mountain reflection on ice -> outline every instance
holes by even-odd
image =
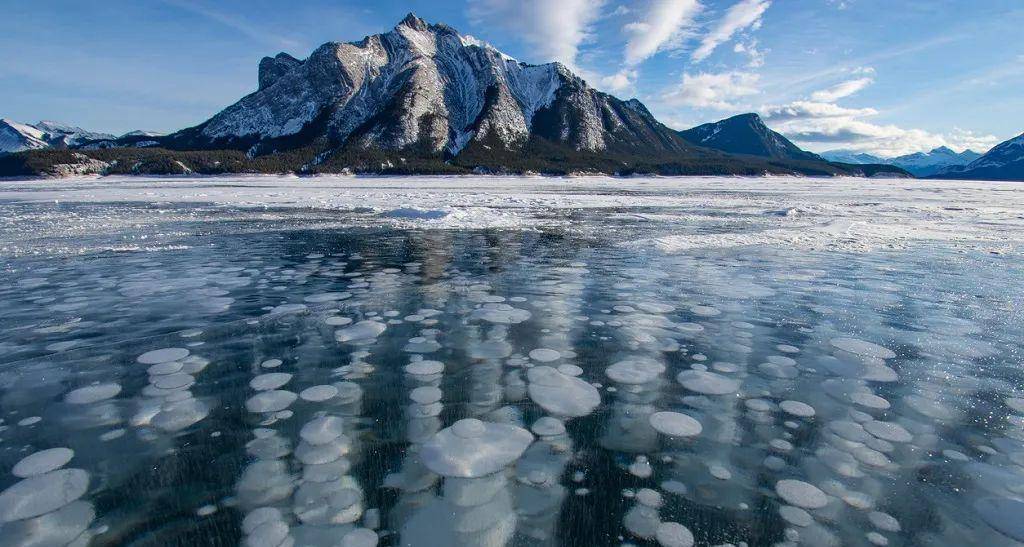
[[[1022,364],[1024,269],[1014,258],[924,244],[899,252],[837,253],[754,246],[664,254],[622,245],[639,227],[584,235],[569,226],[527,231],[354,228],[249,232],[242,222],[184,236],[181,246],[152,251],[6,258],[0,300],[0,545],[397,545],[422,546],[665,545],[1018,545],[1024,542],[1024,375]]]

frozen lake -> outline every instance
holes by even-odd
[[[764,178],[751,179],[347,178],[237,177],[0,181],[0,545],[503,546],[664,545],[907,546],[1024,545],[1024,184],[950,181]]]

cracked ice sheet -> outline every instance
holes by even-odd
[[[0,182],[0,203],[104,203],[173,205],[194,203],[241,209],[291,208],[343,213],[341,223],[393,225],[397,227],[518,229],[566,224],[568,216],[558,211],[569,209],[590,226],[612,221],[640,225],[641,235],[623,244],[669,252],[754,245],[784,246],[820,250],[862,251],[902,247],[915,242],[943,242],[1006,253],[1024,240],[1024,184],[1003,182],[773,177],[747,178],[717,177],[668,178],[548,177],[362,177],[226,176],[222,177],[110,177]]]

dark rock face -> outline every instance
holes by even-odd
[[[293,69],[301,65],[303,62],[283,52],[274,57],[264,57],[259,64],[259,90],[263,90],[271,85]]]
[[[802,150],[780,134],[769,129],[757,114],[743,114],[717,122],[700,125],[691,129],[678,132],[682,137],[691,143],[735,154],[742,154],[780,159],[823,161],[818,155]]]

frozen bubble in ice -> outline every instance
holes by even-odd
[[[61,469],[29,477],[14,484],[0,494],[0,523],[31,518],[46,514],[61,508],[80,498],[87,491],[89,483],[89,473],[80,469]]]
[[[378,543],[378,535],[372,530],[365,528],[356,528],[343,536],[339,547],[375,547]]]
[[[868,519],[874,527],[880,530],[890,532],[897,532],[901,531],[901,526],[898,520],[894,517],[887,513],[879,511],[873,511],[868,514]]]
[[[883,535],[877,532],[869,532],[865,536],[871,544],[881,547],[886,547],[889,542],[887,538]]]
[[[648,488],[643,488],[636,492],[636,498],[638,502],[646,506],[654,508],[661,507],[663,500],[661,494],[655,490]]]
[[[480,422],[482,421],[470,418],[461,420],[449,427],[440,431],[430,440],[422,445],[420,455],[427,468],[440,475],[449,477],[478,478],[497,472],[517,459],[533,441],[533,436],[529,431],[512,425]]]
[[[284,547],[286,544],[291,545],[294,541],[289,539],[290,526],[281,520],[270,520],[256,527],[246,539],[244,543],[244,547]]]
[[[269,359],[264,361],[259,365],[263,368],[275,368],[280,367],[283,363],[283,361],[279,359]]]
[[[724,395],[734,393],[739,389],[740,385],[739,381],[712,372],[695,370],[687,370],[679,373],[676,377],[677,381],[687,389],[694,392],[706,395]]]
[[[188,357],[190,351],[184,348],[164,348],[147,352],[137,357],[136,361],[141,364],[150,365],[180,360]]]
[[[300,443],[295,452],[296,458],[302,463],[306,465],[316,465],[329,463],[334,461],[345,455],[349,452],[351,445],[349,438],[344,435],[340,435],[334,439],[323,444],[318,444]]]
[[[498,324],[517,324],[527,320],[531,317],[531,313],[526,310],[515,308],[507,304],[497,303],[487,303],[472,312],[471,317],[477,319],[481,319],[488,322]]]
[[[22,426],[30,426],[40,422],[42,418],[38,416],[31,416],[33,417],[28,417],[21,420],[17,422],[17,425]]]
[[[690,310],[693,314],[703,317],[712,317],[720,315],[720,311],[713,307],[700,305],[691,307]]]
[[[566,375],[549,366],[541,366],[528,369],[527,376],[529,381],[528,392],[532,400],[548,412],[557,416],[564,416],[577,417],[588,415],[600,404],[600,394],[594,386],[578,378]]]
[[[848,441],[860,443],[866,442],[870,438],[866,432],[864,426],[856,422],[845,420],[839,420],[828,423],[828,428],[839,437]]]
[[[182,430],[204,419],[210,412],[209,405],[198,399],[191,398],[166,404],[162,407],[160,412],[152,418],[151,423],[156,427],[164,431],[173,432]]]
[[[1010,408],[1017,412],[1024,413],[1024,398],[1007,398],[1005,402]]]
[[[283,386],[290,382],[292,378],[292,374],[286,373],[266,373],[254,377],[249,383],[250,388],[259,391],[265,391],[274,390]]]
[[[153,386],[163,390],[174,390],[187,388],[195,383],[194,377],[188,374],[182,373],[177,373],[166,375],[154,377],[151,382]]]
[[[284,410],[296,400],[297,396],[295,393],[283,390],[271,390],[269,391],[263,391],[249,398],[246,402],[246,408],[249,412],[258,413],[276,412]]]
[[[179,361],[173,361],[169,362],[154,364],[147,369],[147,373],[152,376],[156,376],[173,374],[181,371],[184,365]]]
[[[529,352],[529,356],[532,360],[545,363],[558,360],[562,355],[556,350],[545,348],[538,348]]]
[[[367,320],[357,322],[350,326],[336,331],[335,338],[338,342],[354,342],[374,339],[386,330],[386,324],[375,321]]]
[[[341,436],[344,432],[344,419],[334,416],[323,416],[312,420],[305,424],[300,431],[300,437],[307,443],[313,445],[326,444]]]
[[[584,372],[582,368],[578,366],[569,364],[564,364],[557,367],[557,370],[563,374],[570,376],[581,376]]]
[[[837,349],[865,357],[871,357],[881,359],[888,359],[893,358],[897,355],[888,348],[866,341],[853,338],[841,337],[830,340],[831,345]]]
[[[711,464],[708,468],[710,475],[715,478],[721,480],[728,480],[732,478],[732,473],[725,467],[720,464]]]
[[[347,317],[341,316],[330,316],[325,319],[324,324],[331,326],[344,326],[348,325],[352,323],[352,319]]]
[[[67,464],[74,457],[74,451],[68,448],[63,447],[40,450],[23,458],[19,462],[15,464],[12,470],[13,475],[20,478],[25,478],[50,472],[60,468]]]
[[[692,437],[698,435],[702,432],[702,426],[700,422],[689,416],[681,413],[665,411],[652,413],[649,417],[649,423],[654,429],[663,434],[672,437]]]
[[[824,492],[815,486],[799,480],[785,479],[777,482],[775,488],[778,495],[788,504],[805,509],[819,509],[825,507],[828,503],[828,499]]]
[[[665,366],[661,363],[652,359],[642,358],[631,358],[616,362],[610,366],[605,370],[605,374],[614,382],[622,384],[646,384],[658,379],[665,370]]]
[[[856,392],[850,395],[850,400],[854,403],[865,408],[873,410],[887,410],[891,405],[887,400],[871,393],[863,392]]]
[[[779,406],[783,411],[790,415],[803,418],[807,418],[815,416],[815,412],[814,408],[807,404],[799,401],[789,400],[785,400],[780,403]]]
[[[72,391],[65,395],[64,401],[71,404],[90,404],[106,400],[114,397],[120,393],[122,388],[118,383],[102,383],[83,387]]]
[[[242,532],[246,534],[250,534],[260,526],[269,522],[283,521],[283,516],[279,508],[272,507],[261,507],[249,512],[243,519],[241,525]]]
[[[511,344],[504,340],[485,340],[480,342],[472,344],[469,349],[470,356],[475,359],[498,359],[506,357],[512,354],[513,348]]]
[[[343,300],[351,297],[351,293],[345,292],[328,292],[326,293],[322,293],[310,295],[304,298],[304,302],[311,303],[325,303]]]
[[[296,314],[305,313],[309,308],[303,304],[296,303],[294,304],[284,304],[272,308],[268,311],[268,315],[278,316],[283,315]]]
[[[404,367],[405,372],[412,375],[419,376],[426,376],[439,374],[444,371],[444,364],[438,361],[428,360],[424,360],[420,361],[415,361]]]
[[[800,349],[794,346],[790,345],[782,344],[776,345],[776,349],[784,353],[799,353]]]
[[[291,453],[291,448],[288,440],[282,437],[275,436],[260,437],[252,440],[245,444],[247,453],[261,460],[273,460],[281,458]]]
[[[662,522],[657,528],[655,536],[658,542],[661,547],[692,547],[694,544],[694,537],[688,528],[678,523],[672,522]]]
[[[789,505],[784,505],[779,508],[780,517],[788,523],[795,526],[802,527],[810,526],[813,522],[813,518],[808,512],[801,508]]]
[[[339,480],[347,474],[351,468],[351,463],[346,457],[342,457],[330,462],[322,464],[306,465],[303,466],[303,480],[313,482],[330,482]]]
[[[0,543],[5,546],[32,547],[63,546],[84,547],[83,537],[88,541],[89,535],[84,533],[95,517],[95,510],[92,504],[84,501],[75,501],[55,511],[30,519],[11,522],[3,526]]]
[[[913,436],[902,426],[896,423],[880,421],[865,422],[863,427],[866,431],[874,436],[889,442],[907,443],[913,440]]]
[[[636,457],[630,465],[628,469],[631,474],[639,478],[649,478],[653,473],[653,469],[647,457],[642,455]]]
[[[555,418],[546,416],[539,419],[531,426],[531,430],[538,436],[555,436],[564,434],[566,430],[563,422]]]
[[[629,532],[638,537],[643,538],[650,538],[655,536],[661,523],[658,510],[638,504],[628,511],[623,518],[623,525]]]
[[[744,401],[744,406],[751,411],[764,413],[769,412],[774,408],[771,402],[764,399],[752,398]]]
[[[306,401],[313,402],[321,402],[329,400],[337,396],[339,390],[335,386],[326,384],[308,387],[299,393],[300,398]]]
[[[439,401],[442,397],[442,392],[439,388],[432,386],[422,386],[414,389],[410,392],[410,399],[416,403],[423,405],[428,405]]]

